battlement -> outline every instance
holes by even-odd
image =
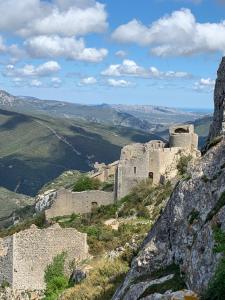
[[[152,179],[154,185],[164,181],[175,177],[177,173],[177,163],[182,155],[200,156],[200,152],[197,150],[198,146],[198,137],[194,130],[194,126],[189,124],[185,125],[173,125],[169,130],[169,147],[165,142],[158,140],[154,140],[144,144],[138,143],[125,146],[122,150],[115,181],[115,196],[118,200],[128,194],[137,183],[148,178]]]

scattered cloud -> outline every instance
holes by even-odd
[[[140,77],[149,78],[156,78],[160,79],[165,78],[189,78],[192,76],[186,72],[181,72],[169,71],[163,72],[154,67],[149,67],[151,68],[147,69],[138,65],[137,64],[137,63],[132,60],[125,59],[127,60],[123,60],[122,64],[118,64],[110,65],[106,70],[102,71],[101,75],[108,76],[115,76],[113,77],[126,76]]]
[[[71,37],[64,37],[64,38],[57,36],[38,36],[28,39],[25,43],[25,45],[29,54],[33,57],[38,58],[50,58],[63,57],[68,59],[85,61],[90,62],[100,62],[106,57],[108,53],[107,49],[86,48],[84,40],[82,38],[78,39]]]
[[[125,51],[121,50],[118,51],[114,54],[118,57],[123,58],[127,56],[127,53]]]
[[[33,79],[30,83],[30,86],[33,87],[41,87],[42,86],[42,82],[41,81],[37,79]]]
[[[85,77],[87,78],[83,78],[80,82],[80,85],[93,85],[97,83],[97,79],[94,77]]]
[[[202,0],[173,0],[176,2],[187,3],[196,4],[200,4],[204,1]]]
[[[210,78],[201,78],[199,81],[195,82],[194,86],[194,90],[198,92],[208,92],[208,93],[213,91],[214,89],[215,84],[215,80],[214,80]]]
[[[146,26],[139,21],[135,19],[126,24],[120,26],[113,32],[112,37],[115,41],[126,43],[135,43],[144,46],[150,46],[151,53],[158,56],[168,56],[191,55],[199,53],[220,51],[220,52],[225,53],[225,20],[218,23],[198,23],[192,13],[189,9],[180,9],[182,10],[175,11],[170,15],[165,16],[152,23],[150,26]]]
[[[51,80],[50,86],[55,88],[59,88],[61,86],[62,82],[62,80],[58,77],[52,77]]]
[[[0,11],[5,12],[1,15],[0,24],[0,32],[10,32],[24,37],[38,35],[52,35],[56,34],[62,36],[81,36],[93,32],[97,33],[105,31],[108,25],[107,22],[107,15],[104,4],[94,1],[61,0],[61,1],[54,0],[50,2],[38,0],[25,0],[21,1],[15,0],[0,0]]]
[[[29,64],[26,65],[22,68],[17,68],[13,65],[7,65],[4,71],[3,70],[3,75],[7,76],[8,77],[17,77],[15,78],[24,77],[37,77],[48,76],[58,72],[61,68],[57,61],[49,61],[45,63],[38,66],[36,66]]]
[[[131,86],[133,84],[129,81],[123,80],[117,80],[110,78],[112,79],[108,79],[107,81],[108,85],[112,86],[113,87],[121,87],[123,88]]]

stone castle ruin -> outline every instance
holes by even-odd
[[[174,178],[177,174],[177,163],[181,157],[190,155],[196,157],[200,155],[198,148],[198,136],[194,132],[194,125],[178,125],[170,128],[169,133],[169,143],[167,144],[159,140],[155,140],[144,144],[137,143],[126,146],[122,149],[120,159],[115,178],[115,198],[119,199],[127,195],[132,189],[138,183],[149,178],[153,180],[153,184],[158,184]]]
[[[194,133],[194,129],[193,125],[172,126],[169,131],[169,142],[167,143],[159,140],[155,141],[151,141],[145,144],[138,143],[125,146],[122,150],[120,160],[107,166],[102,164],[96,166],[96,172],[89,175],[93,178],[98,178],[102,181],[114,180],[114,192],[107,192],[98,190],[94,191],[74,192],[66,189],[52,190],[41,195],[37,198],[36,209],[37,212],[44,211],[47,221],[59,216],[67,216],[73,213],[78,214],[85,214],[91,212],[93,208],[104,205],[109,205],[128,194],[137,183],[148,178],[152,179],[153,184],[163,183],[167,180],[173,179],[177,174],[177,163],[182,156],[190,155],[197,158],[201,153],[197,150],[198,142],[198,136]],[[67,255],[66,266],[75,259],[82,260],[88,257],[87,235],[70,228],[63,229],[57,224],[45,229],[39,229],[34,225],[29,229],[20,232],[0,240],[0,284],[7,282],[14,290],[43,290],[45,287],[44,276],[44,272],[46,268],[53,260],[56,255],[66,251]]]
[[[75,259],[79,261],[86,259],[88,255],[87,235],[79,232],[76,229],[70,228],[63,229],[57,224],[45,229],[39,229],[33,224],[30,229],[25,230],[0,240],[0,284],[7,283],[15,290],[41,290],[45,289],[44,272],[47,266],[52,262],[54,257],[63,252],[66,252],[66,266]]]
[[[112,163],[107,165],[103,163],[100,163],[96,162],[94,166],[94,170],[90,175],[91,178],[94,178],[100,180],[101,182],[105,182],[110,180],[114,180],[114,177],[118,167],[119,161],[116,161]]]
[[[133,187],[143,180],[150,178],[154,184],[159,184],[176,177],[178,171],[177,164],[182,156],[188,156],[197,157],[201,155],[198,150],[198,136],[194,132],[194,125],[178,125],[170,128],[169,133],[169,143],[158,140],[151,141],[144,144],[138,143],[125,146],[121,151],[121,155],[120,160],[108,165],[95,163],[95,171],[88,174],[92,178],[96,178],[103,182],[109,181],[114,182],[114,192],[96,191],[73,192],[69,190],[63,189],[56,191],[50,191],[50,194],[39,197],[36,206],[36,211],[45,211],[45,215],[47,220],[60,216],[67,216],[73,213],[78,214],[83,214],[90,213],[92,209],[100,206],[112,204],[123,197],[130,193]]]

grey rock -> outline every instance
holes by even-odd
[[[114,295],[113,300],[119,300],[126,299],[127,295],[132,294],[132,284],[139,276],[144,275],[150,278],[155,271],[161,270],[167,266],[174,264],[179,266],[184,278],[187,287],[199,294],[203,293],[207,288],[210,280],[214,274],[220,255],[213,252],[214,244],[213,228],[215,224],[219,224],[224,231],[225,229],[225,206],[223,205],[212,214],[214,208],[225,191],[225,139],[224,136],[220,142],[209,150],[202,158],[196,159],[194,164],[190,168],[189,172],[193,178],[186,180],[181,180],[175,189],[168,202],[164,211],[151,230],[144,242],[141,250],[138,255],[132,262],[131,268],[122,285]],[[218,78],[216,82],[215,97],[215,110],[213,123],[210,131],[209,140],[221,133],[223,126],[223,106],[225,95],[225,58],[223,58],[218,73]],[[133,293],[132,300],[140,299]],[[195,212],[197,213],[192,221],[190,221]],[[203,180],[203,176],[207,176],[207,180]],[[151,297],[147,299],[159,299]]]

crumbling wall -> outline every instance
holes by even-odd
[[[11,236],[4,239],[0,239],[0,285],[3,283],[9,283],[11,286],[13,283],[13,240],[12,236]]]
[[[71,215],[72,213],[79,214],[83,214],[92,212],[93,207],[112,204],[114,203],[114,196],[113,192],[95,191],[73,192],[65,189],[60,189],[57,193],[56,197],[50,208],[45,211],[46,219],[50,219],[59,216],[64,216]]]
[[[118,170],[116,182],[116,186],[117,192],[115,193],[118,199],[120,199],[129,193],[137,184],[138,183],[147,178],[148,178],[148,162],[147,152],[146,154],[141,156],[142,157],[133,158],[129,160],[121,160],[119,166],[118,165]]]
[[[33,226],[29,229],[13,235],[14,244],[13,253],[13,268],[11,263],[7,267],[13,271],[13,288],[20,290],[41,290],[45,288],[44,276],[44,272],[46,268],[53,260],[55,256],[64,252],[66,253],[66,265],[67,264],[75,259],[82,260],[87,258],[88,253],[87,238],[86,234],[81,233],[74,229],[70,228],[63,229],[58,226],[60,225],[55,225],[46,229],[39,229]],[[12,251],[10,255],[12,256]]]

